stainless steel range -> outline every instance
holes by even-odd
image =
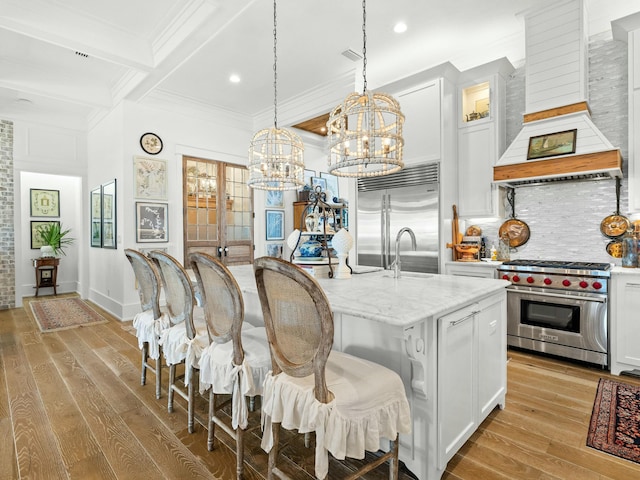
[[[608,367],[608,291],[611,265],[607,263],[570,262],[529,260],[514,260],[503,263],[497,270],[497,277],[510,281],[507,298],[507,341],[509,345],[597,364]]]

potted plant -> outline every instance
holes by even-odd
[[[59,255],[59,254],[66,255],[64,249],[68,246],[72,245],[75,239],[69,236],[71,229],[64,229],[61,223],[53,222],[52,223],[40,226],[37,231],[39,238],[44,244],[41,248],[41,257],[53,257]]]

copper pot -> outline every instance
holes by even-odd
[[[512,209],[511,218],[507,220],[500,226],[498,234],[501,239],[506,235],[509,240],[509,244],[511,248],[515,248],[525,244],[530,239],[530,230],[527,224],[523,221],[515,218],[515,191],[512,187],[507,194],[507,199]]]
[[[620,190],[620,179],[616,177],[616,210],[613,215],[609,215],[603,219],[600,225],[600,230],[603,235],[611,239],[618,239],[630,228],[631,224],[628,218],[620,214],[619,208]],[[609,246],[607,246],[607,250],[609,253]]]

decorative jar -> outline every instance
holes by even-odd
[[[310,239],[301,244],[299,248],[300,254],[303,257],[309,258],[316,257],[320,257],[322,253],[323,248],[321,243],[316,240]]]
[[[314,212],[309,214],[305,217],[305,227],[308,232],[313,232],[317,231],[319,223],[319,218],[317,213]]]

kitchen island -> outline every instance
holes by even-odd
[[[421,480],[440,479],[448,462],[495,407],[504,407],[506,386],[506,281],[490,279],[403,272],[401,278],[393,278],[391,270],[354,275],[349,279],[318,279],[330,302],[334,313],[334,348],[380,363],[397,372],[403,380],[411,408],[414,430],[400,439],[400,459]],[[262,321],[252,265],[230,267],[243,293],[247,321],[257,325]]]

